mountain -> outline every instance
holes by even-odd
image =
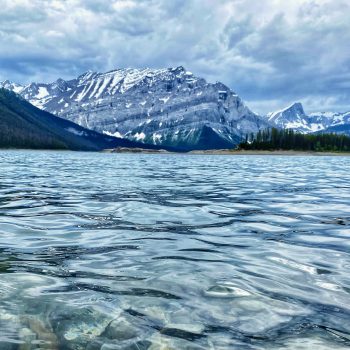
[[[286,108],[269,114],[267,116],[267,120],[276,127],[283,129],[292,129],[299,132],[303,133],[307,133],[317,131],[320,124],[317,120],[311,120],[306,114],[301,103],[297,102]]]
[[[139,143],[100,134],[94,131],[89,130],[71,122],[60,118],[39,109],[29,103],[15,93],[1,87],[0,92],[0,148],[23,148],[46,149],[64,149],[94,151],[108,148],[125,147],[135,147],[146,146]]]
[[[218,82],[213,84],[207,82],[181,67],[165,69],[119,69],[105,73],[87,72],[74,79],[67,81],[60,79],[51,84],[33,83],[26,86],[20,86],[8,81],[1,84],[2,86],[16,91],[35,106],[85,127],[108,135],[121,137],[125,139],[158,145],[175,147],[184,150],[220,148],[231,148],[237,145],[245,134],[254,133],[269,126],[267,121],[250,111],[236,94],[223,84]]]
[[[350,112],[344,113],[321,112],[317,113],[306,114],[301,103],[297,102],[286,108],[269,114],[266,116],[266,120],[274,126],[283,129],[292,129],[302,133],[325,132],[332,132],[337,130],[338,133],[347,133],[348,128],[347,125],[350,125]]]
[[[331,118],[332,121],[322,132],[329,133],[345,134],[350,136],[350,112],[345,112],[347,113],[337,113],[333,114]]]

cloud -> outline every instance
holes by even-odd
[[[242,96],[253,109],[262,114],[298,100],[304,102],[306,111],[314,111],[319,109],[350,110],[350,51],[348,44],[350,37],[350,3],[346,0],[295,0],[291,1],[277,0],[254,1],[248,0],[25,0],[0,0],[2,8],[0,15],[0,79],[8,79],[25,83],[32,81],[53,81],[59,77],[71,78],[89,69],[105,71],[120,67],[163,67],[183,65],[194,73],[212,81],[220,80]]]

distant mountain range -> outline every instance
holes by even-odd
[[[51,84],[35,83],[23,86],[6,81],[0,84],[4,88],[14,91],[39,108],[76,123],[84,127],[104,134],[154,145],[174,147],[183,150],[223,148],[234,148],[247,133],[254,133],[269,126],[268,122],[251,111],[245,105],[239,96],[222,83],[210,84],[181,67],[165,69],[121,69],[105,73],[88,72],[72,80],[67,81],[60,79]]]
[[[43,149],[68,149],[73,150],[96,151],[109,148],[124,147],[139,147],[154,148],[154,146],[149,146],[128,140],[113,137],[95,132],[82,127],[67,120],[62,119],[39,109],[9,90],[0,88],[0,148],[20,148]]]
[[[350,112],[344,113],[337,113],[325,112],[306,114],[301,103],[295,103],[290,106],[282,110],[270,113],[266,116],[266,120],[272,125],[278,128],[285,129],[292,129],[299,132],[304,133],[320,132],[329,133],[333,132],[336,133],[341,133],[350,134]]]
[[[262,116],[255,114],[246,106],[238,95],[222,83],[208,83],[203,78],[197,77],[182,67],[163,69],[119,69],[105,73],[87,72],[74,79],[66,81],[61,78],[52,83],[34,83],[24,86],[8,81],[0,83],[1,87],[16,93],[40,109],[77,124],[84,128],[109,136],[117,137],[125,142],[130,141],[140,144],[171,148],[184,151],[226,148],[234,148],[247,134],[256,133],[260,130],[273,127],[293,130],[304,133],[321,132],[333,132],[350,134],[350,113],[318,113],[306,114],[301,103],[295,103],[284,109]]]

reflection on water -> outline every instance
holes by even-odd
[[[341,157],[217,156],[105,154],[57,152],[1,151],[0,160],[0,349],[32,350],[37,349],[86,349],[90,350],[127,349],[347,349],[350,344],[350,158]]]

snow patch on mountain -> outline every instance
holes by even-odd
[[[123,135],[118,132],[113,133],[103,130],[102,133],[106,135],[119,138],[123,138]]]
[[[87,136],[85,132],[83,131],[76,130],[75,128],[71,127],[67,128],[66,130],[73,134],[80,136]]]

